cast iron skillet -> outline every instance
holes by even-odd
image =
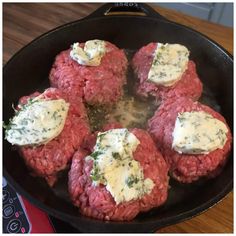
[[[151,8],[144,4],[120,4],[107,4],[103,6],[89,16],[81,20],[73,22],[57,28],[36,39],[17,53],[5,66],[3,72],[4,80],[3,84],[4,112],[4,122],[13,116],[12,103],[16,104],[20,96],[32,93],[37,89],[49,87],[48,75],[55,57],[60,51],[67,49],[75,41],[83,42],[87,40],[97,38],[107,40],[115,44],[119,47],[135,50],[152,41],[179,43],[188,47],[191,52],[191,57],[196,63],[198,73],[202,81],[211,91],[221,109],[220,111],[226,119],[231,129],[233,128],[233,63],[232,56],[216,43],[203,35],[187,27],[169,21],[158,14]],[[22,195],[34,204],[52,215],[65,221],[69,222],[83,232],[152,232],[161,227],[176,223],[194,216],[204,211],[218,202],[232,190],[233,168],[233,159],[231,155],[222,173],[214,179],[197,182],[193,184],[184,185],[171,180],[168,201],[161,207],[139,215],[133,220],[129,222],[104,222],[85,217],[79,214],[78,210],[69,201],[68,195],[63,193],[61,186],[66,186],[66,177],[62,178],[64,182],[53,190],[48,187],[42,180],[30,176],[22,160],[10,144],[4,141],[3,151],[4,175],[10,184]],[[121,11],[122,15],[117,15],[117,11]],[[133,12],[138,13],[134,16]]]

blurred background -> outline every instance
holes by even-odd
[[[231,27],[233,27],[233,2],[231,3],[209,3],[205,2],[203,3],[155,3],[153,4],[158,5],[165,8],[171,9],[196,17],[226,26]]]

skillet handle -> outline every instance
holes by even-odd
[[[137,16],[152,17],[163,20],[168,21],[167,19],[155,11],[153,8],[146,4],[142,3],[130,3],[126,2],[128,3],[110,3],[102,5],[102,6],[92,13],[87,17],[85,18],[92,18],[116,15],[132,15]]]

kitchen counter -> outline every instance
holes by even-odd
[[[98,8],[102,4],[98,3],[88,4],[90,3],[55,3],[51,4],[47,3],[16,3],[3,3],[3,63],[5,64],[18,50],[38,36],[60,25],[83,18]],[[184,222],[163,228],[157,231],[157,233],[233,233],[233,192],[231,192],[219,203],[210,209],[198,216]],[[164,9],[153,5],[155,10],[168,19],[190,27],[206,35],[218,43],[231,53],[233,53],[233,29],[215,24],[176,12],[176,11]]]

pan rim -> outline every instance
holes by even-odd
[[[221,192],[217,194],[214,198],[188,211],[179,214],[175,216],[171,216],[164,219],[152,220],[147,221],[149,222],[141,222],[145,225],[150,225],[157,224],[157,229],[159,224],[159,226],[164,227],[169,225],[178,223],[185,220],[192,218],[204,212],[220,202],[232,191],[233,187],[233,180],[231,180],[224,188]],[[45,210],[48,214],[56,217],[60,216],[60,219],[66,220],[69,224],[71,220],[82,219],[77,216],[72,216],[66,213],[64,213],[46,205],[38,199],[33,197],[27,192],[16,182],[13,179],[9,174],[4,167],[3,174],[7,181],[18,193],[27,199],[29,199],[31,203],[43,210]],[[127,221],[122,221],[118,222],[114,221],[104,221],[98,220],[80,215],[83,219],[83,221],[92,221],[99,224],[105,224],[109,223],[111,225],[139,225],[139,222]]]

